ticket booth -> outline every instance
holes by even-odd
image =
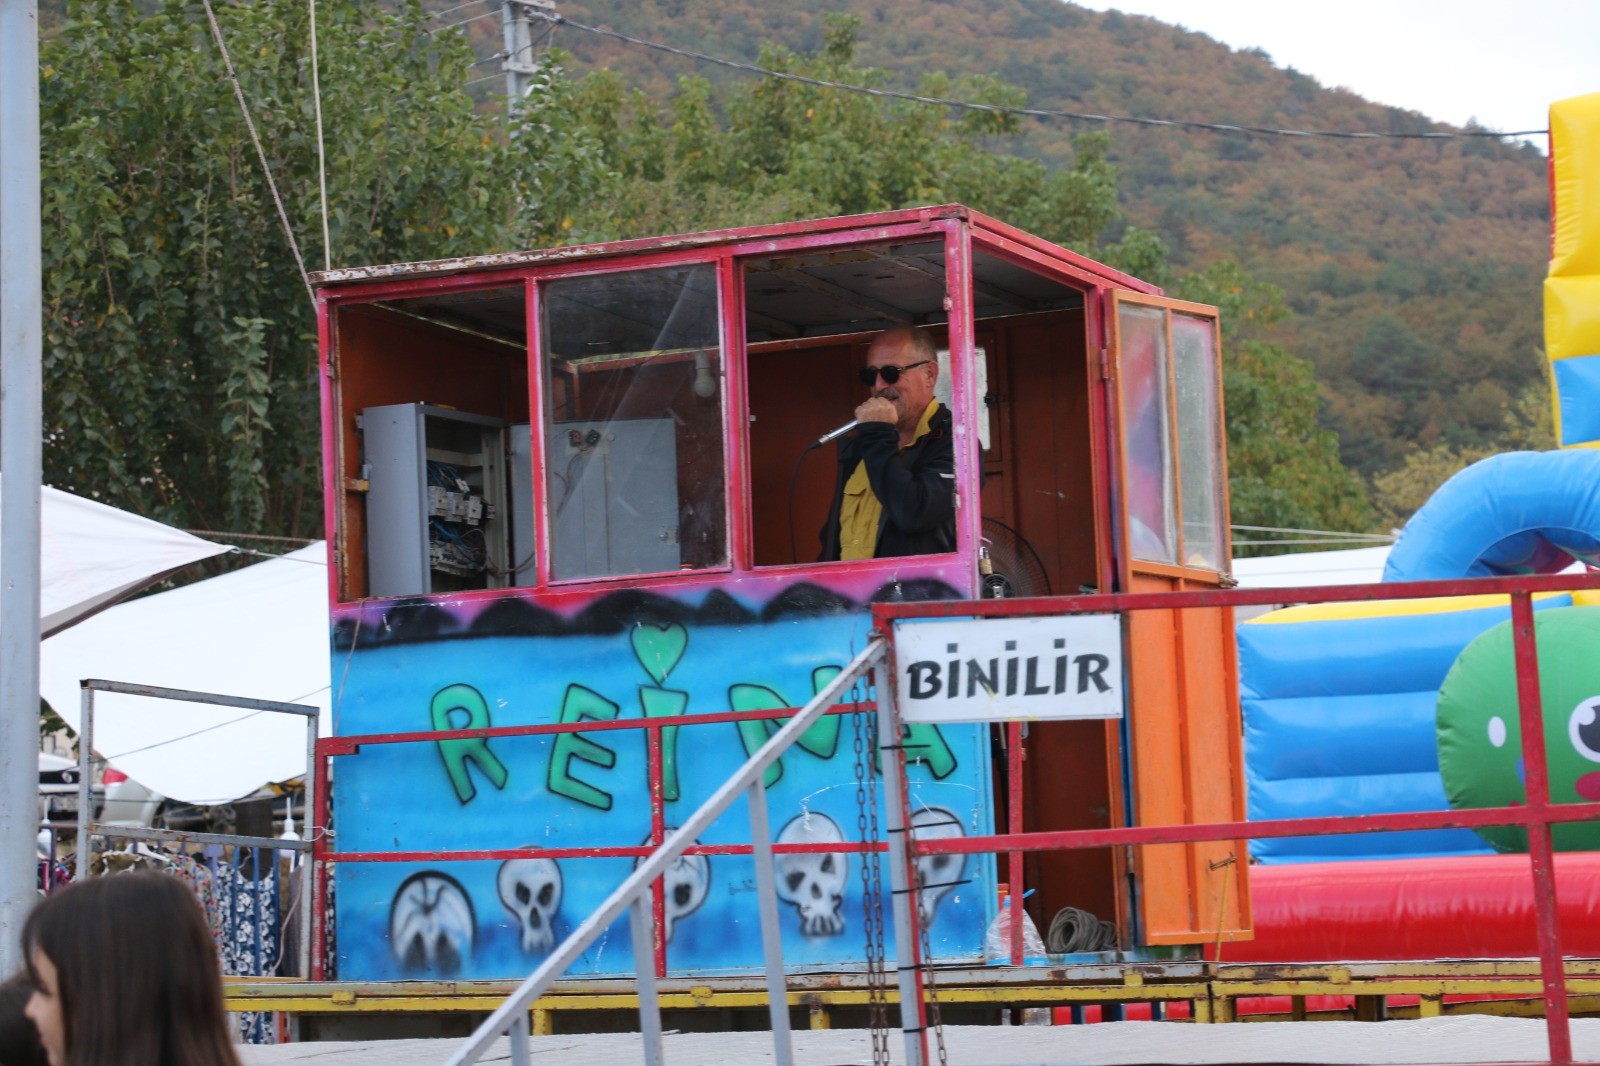
[[[766,722],[715,717],[801,705],[863,646],[872,601],[1216,587],[1230,583],[1217,314],[961,206],[947,206],[587,247],[328,271],[315,277],[321,330],[336,733],[344,737],[521,726],[498,736],[365,746],[333,768],[335,935],[329,970],[349,979],[522,976],[771,732]],[[1021,804],[1027,830],[1244,819],[1232,618],[1222,609],[1132,613],[1124,622],[1128,704],[1121,720],[1038,723],[1025,733]],[[815,446],[868,395],[857,373],[873,337],[896,324],[924,328],[937,346],[938,396],[953,414],[956,551],[934,555],[819,563],[819,537],[839,475],[833,445]],[[811,970],[861,966],[866,812],[855,781],[876,756],[854,715],[830,716],[768,775],[788,962]],[[1029,908],[1041,926],[1068,904],[1113,922],[1125,956],[1249,935],[1247,854],[1239,843],[1042,854],[1028,859]],[[650,950],[666,974],[752,973],[761,963],[747,825],[732,811],[659,887],[657,944],[632,946],[624,922],[573,973],[629,975]],[[930,730],[910,770],[913,802],[975,835],[1008,828],[1004,736],[974,724]],[[992,858],[972,859],[930,908],[932,952],[939,961],[979,962],[1001,877]],[[659,751],[628,723],[677,716],[692,724],[662,731]]]

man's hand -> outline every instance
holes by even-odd
[[[894,425],[898,423],[898,412],[894,404],[886,398],[880,397],[873,397],[860,404],[855,410],[855,419],[859,422],[880,422]]]

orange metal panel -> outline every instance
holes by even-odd
[[[1193,824],[1245,818],[1242,741],[1231,608],[1206,608],[1181,612],[1139,611],[1125,615],[1133,813],[1140,825]],[[1141,847],[1135,853],[1143,943],[1157,945],[1241,939],[1251,936],[1247,846],[1238,841]],[[1127,592],[1160,592],[1221,586],[1223,575],[1187,567],[1133,560],[1126,536],[1128,522],[1125,493],[1120,510],[1119,575]],[[1215,318],[1215,309],[1120,291],[1112,295],[1109,366],[1120,367],[1117,309],[1125,302]],[[1112,442],[1119,480],[1125,476],[1127,455],[1124,439]],[[1119,379],[1113,370],[1113,410],[1120,410]],[[1182,491],[1175,487],[1180,529]],[[1180,478],[1174,441],[1174,478]],[[1226,515],[1226,494],[1218,503]]]

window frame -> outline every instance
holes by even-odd
[[[741,555],[734,569],[742,573],[783,578],[799,573],[820,573],[843,578],[866,574],[893,578],[911,559],[941,569],[959,568],[965,559],[974,558],[980,535],[981,503],[978,494],[980,458],[976,449],[964,446],[975,426],[970,368],[974,345],[971,292],[972,231],[966,220],[944,219],[755,242],[742,242],[728,248],[730,284],[737,297],[730,304],[729,334],[737,338],[739,471]],[[944,305],[946,312],[946,343],[950,353],[952,430],[956,444],[955,475],[957,542],[953,552],[885,558],[755,564],[749,429],[748,356],[744,278],[746,261],[777,255],[871,247],[928,239],[937,234],[945,247]],[[969,597],[977,595],[977,569],[971,566],[962,590]],[[837,340],[860,339],[869,333],[837,334]]]
[[[1223,357],[1219,310],[1213,306],[1120,289],[1112,289],[1106,325],[1115,378],[1112,402],[1115,429],[1112,443],[1118,461],[1116,515],[1125,570],[1133,572],[1199,580],[1211,584],[1231,582],[1231,529],[1225,517],[1231,513],[1228,486],[1226,425],[1223,413]],[[1128,432],[1123,406],[1123,380],[1122,310],[1125,305],[1162,311],[1162,336],[1166,346],[1166,406],[1167,438],[1172,474],[1173,534],[1176,562],[1143,558],[1134,553],[1130,527]],[[1209,323],[1212,339],[1212,370],[1216,401],[1205,415],[1212,425],[1216,449],[1215,515],[1220,516],[1216,568],[1186,563],[1183,498],[1185,483],[1180,445],[1179,421],[1181,414],[1177,390],[1177,350],[1173,343],[1172,320],[1174,313]]]
[[[728,325],[729,294],[726,283],[726,251],[713,249],[690,255],[668,253],[635,258],[536,268],[530,272],[528,290],[528,351],[532,466],[535,539],[535,584],[521,587],[545,591],[603,589],[619,583],[654,583],[703,575],[726,574],[738,569],[734,535],[736,490],[732,481],[733,408],[743,406],[743,398],[735,396],[730,368],[733,361]],[[653,270],[696,267],[709,264],[717,289],[718,342],[723,374],[718,400],[722,439],[724,559],[719,565],[662,571],[587,576],[561,579],[553,577],[552,520],[548,504],[549,462],[546,441],[550,426],[545,401],[545,353],[541,310],[545,284],[577,278],[641,273]]]

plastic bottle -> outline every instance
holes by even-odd
[[[998,907],[996,916],[987,929],[985,936],[985,962],[990,965],[1009,965],[1011,961],[1011,904],[1008,884],[997,884]],[[1022,919],[1023,965],[1048,965],[1045,946],[1035,924],[1019,903],[1016,908]]]

